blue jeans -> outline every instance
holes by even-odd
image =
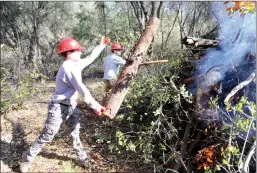
[[[71,135],[73,139],[73,147],[77,153],[78,157],[80,160],[84,160],[88,157],[86,152],[82,145],[79,135],[80,125],[79,121],[80,117],[80,110],[77,108],[74,109],[70,106],[61,104],[51,103],[48,108],[48,116],[43,130],[40,135],[35,141],[32,145],[27,151],[27,161],[31,161],[42,149],[46,143],[48,143],[52,141],[54,137],[58,132],[62,123],[62,122],[67,121],[67,123],[71,130]]]

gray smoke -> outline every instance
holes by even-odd
[[[223,72],[224,73],[230,68],[238,66],[243,60],[247,53],[252,53],[255,57],[256,53],[256,13],[252,14],[246,14],[242,15],[239,11],[235,12],[231,18],[226,10],[227,7],[231,7],[232,5],[231,3],[225,4],[222,2],[213,2],[212,7],[212,12],[214,18],[215,16],[220,27],[219,33],[218,40],[220,40],[219,50],[211,50],[206,54],[198,68],[197,74],[205,74],[211,67],[219,65],[223,65],[227,67]]]

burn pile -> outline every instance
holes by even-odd
[[[256,20],[256,15],[247,14],[245,15],[235,14],[232,19],[228,17],[219,9],[223,9],[217,5],[214,10],[220,24],[220,30],[217,40],[209,40],[187,36],[181,41],[188,48],[192,49],[201,47],[202,57],[198,60],[193,62],[195,69],[193,76],[184,80],[184,83],[187,84],[188,90],[193,94],[195,107],[194,124],[199,129],[198,133],[203,135],[197,135],[199,141],[206,141],[203,147],[201,144],[193,149],[203,152],[194,153],[198,168],[201,169],[206,166],[213,166],[214,160],[210,162],[210,158],[200,161],[205,157],[199,156],[207,153],[215,158],[219,156],[214,157],[213,153],[221,154],[221,148],[235,146],[239,149],[240,155],[240,161],[244,160],[244,166],[249,168],[249,161],[254,162],[251,152],[256,146],[256,130],[252,127],[256,125],[256,121],[248,106],[242,103],[251,103],[256,105]],[[238,130],[232,145],[231,143],[233,134],[226,130],[227,136],[220,140],[219,135],[223,134],[225,125],[229,129],[234,129],[239,126],[238,121],[242,124],[250,122],[245,130]],[[255,172],[256,168],[251,165],[250,172]],[[214,129],[219,129],[220,134],[214,134]],[[211,152],[210,148],[215,148],[215,152]],[[240,170],[247,168],[238,168]],[[219,164],[222,161],[218,160]]]
[[[243,97],[247,98],[247,100],[256,103],[256,58],[253,54],[249,54],[245,56],[244,60],[240,65],[236,67],[231,69],[225,73],[225,78],[221,81],[222,87],[222,92],[219,96],[219,98],[218,102],[220,107],[225,107],[225,103],[227,102],[231,104],[231,106],[235,106],[240,100]],[[227,119],[223,116],[227,122],[231,121],[231,119]]]
[[[256,103],[256,56],[250,52],[245,55],[241,62],[238,66],[233,66],[217,65],[210,68],[206,73],[197,75],[184,80],[190,91],[194,94],[195,113],[194,117],[197,128],[203,131],[206,131],[198,140],[205,140],[214,134],[211,132],[207,132],[208,129],[217,129],[221,132],[224,125],[232,127],[237,119],[239,118],[245,121],[249,120],[249,116],[252,116],[247,106],[242,107],[242,113],[234,113],[231,108],[237,106],[243,98],[250,102]],[[219,140],[211,139],[205,147],[199,145],[200,152],[195,156],[194,161],[198,170],[208,167],[213,168],[215,167],[215,162],[221,162],[221,150],[228,147],[228,142],[223,143]],[[251,146],[255,139],[256,133],[255,129],[251,129],[247,132],[239,132],[237,139],[238,146],[241,151],[243,150],[245,141],[247,141],[247,145],[245,147],[247,152],[249,151]],[[215,148],[215,152],[210,152],[210,148]],[[256,120],[253,121],[256,127]],[[207,152],[207,156],[203,155]]]
[[[222,112],[226,111],[226,103],[227,101],[231,106],[235,106],[239,102],[242,97],[246,97],[248,101],[256,102],[256,85],[255,81],[256,63],[256,58],[253,54],[249,54],[245,56],[242,63],[236,67],[227,67],[224,65],[219,65],[211,67],[205,74],[200,74],[194,77],[188,78],[183,81],[188,84],[193,84],[188,88],[195,96],[195,101],[197,109],[197,118],[201,120],[221,120],[230,123],[228,122],[232,121],[230,117]],[[210,101],[214,101],[215,98],[221,113],[215,109],[211,109]]]
[[[193,76],[184,80],[184,81],[188,86],[189,91],[195,96],[196,114],[197,119],[202,120],[217,120],[226,123],[231,123],[233,120],[233,116],[228,109],[227,103],[232,107],[238,103],[243,96],[250,102],[256,102],[256,84],[255,80],[256,66],[256,26],[254,25],[256,22],[256,15],[250,14],[236,14],[232,17],[230,17],[225,13],[223,3],[216,3],[213,7],[212,11],[216,17],[220,27],[216,40],[211,40],[203,38],[198,38],[187,36],[180,41],[190,49],[200,48],[203,53],[201,59],[193,62],[196,69]],[[219,107],[214,108],[211,103],[216,103]]]

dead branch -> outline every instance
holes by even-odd
[[[186,171],[188,173],[190,172],[188,170],[182,159],[181,157],[180,160],[180,161],[182,165]]]
[[[198,131],[197,135],[193,142],[190,146],[188,150],[188,153],[191,153],[195,147],[196,145],[199,141],[201,139],[202,133],[201,131]]]
[[[166,63],[169,61],[167,60],[157,60],[155,61],[146,61],[141,63],[140,66],[153,64],[162,63]]]
[[[226,97],[224,100],[224,102],[228,102],[232,96],[233,96],[241,89],[250,83],[254,80],[256,75],[255,72],[254,73],[250,73],[252,74],[244,81],[240,83],[235,87],[231,90],[231,91]]]
[[[255,140],[251,147],[249,152],[246,157],[246,159],[243,165],[243,173],[248,173],[249,171],[248,172],[249,167],[249,163],[252,157],[255,152],[256,146],[256,138]]]
[[[252,124],[254,119],[252,117],[251,123],[250,121],[249,129],[248,129],[244,143],[244,145],[242,149],[241,155],[239,159],[239,164],[240,164],[243,159],[243,155],[246,147],[246,144],[248,140],[249,133],[251,129]],[[242,165],[242,167],[240,166],[239,166],[239,170],[243,167],[246,169],[248,168],[248,165],[244,165],[246,164]],[[255,142],[251,148],[251,150],[253,146],[254,148]],[[250,151],[248,154],[249,156]],[[256,143],[256,138],[255,141]]]
[[[189,84],[193,82],[193,80],[194,82],[196,77],[190,77],[183,80],[184,85],[185,84]]]
[[[183,138],[183,145],[181,147],[180,152],[181,156],[179,160],[175,166],[174,169],[176,171],[178,171],[181,166],[181,165],[183,162],[183,158],[186,152],[187,147],[188,145],[189,137],[191,126],[192,120],[190,120],[187,124]]]

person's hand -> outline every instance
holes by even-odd
[[[99,116],[104,116],[103,113],[104,110],[105,112],[106,108],[100,105],[99,106],[97,109],[94,109],[95,114]]]
[[[106,45],[110,42],[110,38],[108,37],[102,37],[101,42],[100,40],[100,44],[102,44]]]
[[[111,115],[110,110],[106,110],[108,109],[104,110],[102,113],[103,115],[101,116],[106,116],[110,118],[111,119],[112,119],[116,116]]]
[[[92,101],[89,105],[94,111],[96,115],[101,116],[103,115],[103,111],[107,110],[106,109],[105,107],[101,106],[98,102],[94,100],[95,101]]]

